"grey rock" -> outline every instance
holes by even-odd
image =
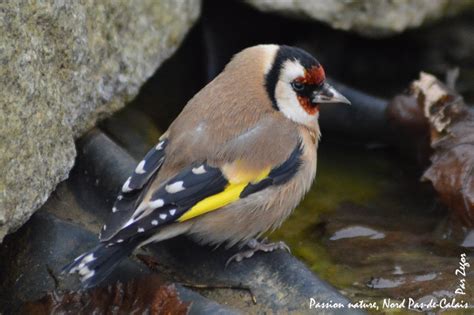
[[[74,140],[90,128],[99,120],[122,107],[135,96],[145,80],[150,77],[160,64],[173,53],[200,13],[200,0],[162,1],[147,0],[135,1],[60,1],[36,2],[7,1],[0,10],[0,83],[2,87],[0,99],[0,242],[7,233],[13,231],[26,221],[37,208],[44,203],[57,184],[66,178],[74,162],[75,153]]]
[[[468,0],[400,0],[396,1],[388,0],[314,0],[310,1],[304,0],[245,0],[250,4],[265,12],[278,12],[282,14],[321,21],[337,29],[356,31],[361,34],[371,36],[385,36],[420,26],[427,22],[457,13],[468,7],[472,7],[474,3]]]

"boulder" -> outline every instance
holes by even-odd
[[[2,28],[0,43],[0,80],[2,88],[0,102],[0,242],[4,235],[15,230],[24,223],[39,206],[43,204],[59,182],[67,178],[76,154],[74,140],[94,125],[97,121],[122,107],[136,95],[140,87],[154,72],[162,62],[174,52],[200,13],[200,1],[194,0],[173,1],[169,0],[160,1],[148,0],[135,1],[119,0],[96,1],[7,2],[1,9]]]
[[[301,0],[280,0],[276,1],[266,0],[246,0],[246,2],[265,12],[277,12],[282,14],[321,21],[336,29],[349,30],[365,35],[379,37],[399,33],[407,29],[415,28],[427,22],[451,15],[473,5],[473,1],[453,0],[401,0],[397,1],[385,0],[376,1],[370,0],[315,0],[311,1]]]

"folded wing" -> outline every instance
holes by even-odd
[[[279,165],[263,169],[254,173],[249,176],[247,169],[239,170],[247,176],[240,176],[238,171],[233,173],[236,178],[229,178],[221,168],[211,166],[206,163],[196,164],[184,169],[151,194],[151,198],[141,203],[127,220],[122,220],[121,224],[111,236],[102,240],[116,243],[120,243],[137,234],[153,234],[157,228],[173,222],[182,222],[223,207],[242,198],[245,198],[252,194],[263,190],[267,187],[284,184],[296,174],[301,164],[302,148],[301,142],[299,142],[285,161]],[[245,180],[236,180],[238,178]]]

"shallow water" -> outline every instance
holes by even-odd
[[[355,301],[362,299],[382,302],[384,298],[424,300],[446,298],[474,302],[472,288],[468,288],[466,295],[454,295],[460,279],[454,273],[459,263],[461,253],[465,252],[473,265],[474,257],[466,248],[458,247],[454,241],[447,240],[447,212],[438,202],[429,185],[420,183],[420,170],[408,161],[403,161],[398,155],[382,150],[366,150],[355,147],[344,147],[323,142],[320,147],[316,182],[304,200],[282,227],[271,234],[270,238],[284,240],[292,249],[292,253],[307,263],[313,271]],[[472,271],[466,278],[474,287],[474,276]]]

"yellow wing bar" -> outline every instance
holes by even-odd
[[[214,195],[208,197],[200,201],[182,215],[177,221],[182,222],[209,212],[223,207],[239,199],[242,192],[249,183],[257,183],[268,176],[270,172],[270,167],[259,173],[253,176],[249,176],[249,172],[237,172],[235,166],[232,170],[232,178],[229,178],[229,183],[223,191]]]

